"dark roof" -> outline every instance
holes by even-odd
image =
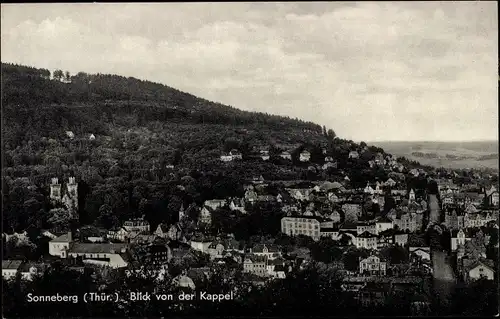
[[[64,234],[52,240],[52,242],[70,242],[70,240],[69,233],[65,233],[67,234]]]
[[[377,236],[373,234],[366,231],[361,234],[356,237],[363,238],[376,238]]]
[[[333,228],[327,227],[323,228],[320,228],[320,232],[338,232],[339,230],[339,228],[331,227]]]
[[[22,263],[22,261],[20,260],[2,260],[2,269],[17,270],[19,269]]]
[[[286,270],[285,266],[281,264],[277,265],[276,265],[274,269],[275,272],[281,271],[285,272]]]
[[[267,258],[265,256],[261,256],[250,254],[249,254],[245,256],[244,261],[250,260],[250,261],[254,263],[257,262],[266,262]]]
[[[69,252],[76,253],[121,253],[121,249],[125,249],[129,246],[127,244],[115,243],[74,243],[72,247],[70,248]]]
[[[278,247],[276,245],[270,244],[258,244],[254,246],[252,250],[254,252],[262,253],[265,246],[267,248],[270,253],[278,252],[280,251]]]
[[[481,264],[487,267],[492,270],[494,270],[494,263],[492,260],[486,259],[474,260],[476,259],[469,259],[465,258],[464,260],[463,258],[463,264],[464,268],[468,271],[480,265]]]
[[[379,223],[392,223],[392,221],[386,216],[384,216],[382,217],[375,222]]]

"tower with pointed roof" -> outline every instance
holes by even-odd
[[[409,202],[415,202],[415,193],[413,189],[411,189],[409,193]]]

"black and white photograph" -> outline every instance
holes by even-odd
[[[498,6],[496,1],[316,2],[1,3],[2,318],[109,318],[250,317],[493,317],[499,315],[499,109]]]

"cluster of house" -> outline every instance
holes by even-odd
[[[344,237],[348,243],[359,248],[374,249],[394,244],[406,245],[408,238],[408,233],[416,232],[421,229],[423,221],[423,214],[427,208],[427,204],[424,200],[417,202],[414,190],[410,190],[408,200],[396,208],[391,209],[385,216],[375,214],[369,215],[362,200],[367,200],[370,204],[383,202],[383,191],[378,183],[373,189],[369,184],[362,192],[361,197],[350,197],[353,192],[345,193],[345,189],[331,183],[328,187],[333,193],[323,195],[330,200],[333,208],[326,211],[313,210],[314,205],[310,205],[303,212],[297,206],[287,207],[287,216],[282,218],[281,227],[282,233],[292,236],[303,235],[318,241],[321,237],[328,237],[334,240],[339,240]],[[318,186],[309,191],[299,190],[291,190],[292,196],[301,201],[308,201],[312,193],[321,194],[322,190]]]
[[[389,155],[384,156],[382,153],[377,153],[374,158],[368,162],[368,163],[371,168],[378,167],[385,167],[396,172],[403,172],[405,168],[403,164],[397,162],[396,158]],[[243,160],[242,153],[236,149],[232,149],[230,152],[222,154],[219,159],[223,162],[229,162],[235,160]],[[337,168],[337,161],[330,155],[328,155],[326,149],[322,149],[322,153],[324,156],[324,163],[322,167],[323,171],[329,168]],[[311,161],[311,152],[305,148],[298,155],[298,160],[301,162],[306,163]],[[348,153],[348,159],[355,160],[359,158],[362,154],[369,149],[366,147],[358,150],[353,150]],[[258,157],[265,161],[270,160],[270,155],[268,149],[261,149]],[[278,155],[281,159],[291,161],[292,159],[291,151],[285,150]],[[415,169],[410,172],[414,176],[418,176],[426,173],[421,169]]]
[[[246,214],[246,206],[262,202],[272,202],[279,203],[284,214],[281,223],[281,232],[289,236],[307,236],[316,241],[326,237],[342,242],[342,246],[352,246],[370,251],[370,256],[359,261],[358,279],[373,276],[387,276],[389,270],[393,273],[397,270],[410,273],[412,264],[431,271],[429,247],[412,246],[410,236],[422,229],[424,212],[428,209],[426,200],[418,197],[415,191],[403,189],[391,178],[383,182],[369,183],[363,189],[350,189],[348,176],[341,182],[320,182],[309,188],[279,187],[278,195],[269,195],[266,190],[267,182],[260,176],[253,179],[251,184],[246,186],[243,198],[214,199],[205,201],[199,209],[198,224],[211,225],[213,211],[223,207]],[[217,264],[233,263],[242,267],[244,273],[261,278],[285,278],[294,263],[275,245],[260,245],[247,249],[230,236],[213,238],[200,234],[187,238],[180,223],[158,225],[154,231],[146,220],[139,218],[124,222],[122,226],[112,230],[80,229],[78,238],[73,238],[73,232],[59,233],[44,231],[44,235],[53,239],[49,242],[49,254],[57,258],[69,260],[77,259],[86,264],[119,268],[137,267],[138,256],[133,246],[146,247],[140,262],[158,266],[160,270],[173,259],[181,259],[196,252],[209,255],[212,263]],[[457,265],[466,280],[483,276],[492,279],[491,261],[485,259],[484,252],[468,234],[469,230],[491,223],[498,224],[498,193],[494,187],[482,194],[461,192],[456,186],[439,184],[439,189],[447,227],[454,230],[451,241],[452,251],[457,253]],[[74,177],[70,177],[64,189],[56,177],[50,184],[50,198],[55,202],[64,204],[70,211],[76,212],[78,203],[78,186]],[[391,265],[379,255],[382,248],[394,245],[407,247],[412,261],[408,267]],[[4,277],[11,277],[20,271],[23,277],[28,278],[40,268],[20,261],[3,261]],[[400,171],[404,169],[395,159],[377,154],[370,166],[385,165]],[[382,217],[379,210],[384,207],[388,188],[396,206]],[[222,161],[242,160],[242,154],[237,150],[232,150],[227,154],[220,157]],[[192,287],[192,276],[185,272],[175,279],[182,285]],[[369,280],[358,282],[351,277],[349,287],[355,286],[365,294]],[[308,162],[311,154],[304,150],[299,156],[300,161]],[[187,217],[182,206],[177,220],[182,221]],[[360,156],[359,151],[351,151],[348,157],[354,159]],[[280,156],[285,159],[292,159],[290,153],[284,151]],[[494,209],[486,210],[481,207],[486,202]],[[333,158],[326,156],[324,161],[333,165]],[[410,174],[417,176],[423,172],[413,169]],[[261,153],[264,159],[269,159],[269,153]],[[178,246],[172,246],[171,242],[178,242]]]
[[[65,132],[67,137],[71,139],[75,138],[75,134],[71,131],[67,131]],[[94,140],[96,139],[95,135],[91,133],[88,138],[90,140]]]
[[[2,260],[2,277],[7,280],[15,278],[19,273],[22,279],[27,280],[32,280],[33,276],[39,272],[42,267],[43,270],[43,265],[38,263],[22,261],[23,260]]]
[[[494,265],[494,261],[486,258],[486,246],[490,240],[490,236],[483,233],[481,229],[475,228],[461,228],[463,229],[453,231],[451,241],[451,251],[456,254],[456,259],[457,271],[459,275],[464,282],[467,282],[481,278],[485,278],[490,280],[494,279],[495,270]],[[495,223],[491,223],[493,227],[498,229],[498,225]]]

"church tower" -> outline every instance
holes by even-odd
[[[411,189],[409,193],[409,202],[415,202],[415,193],[413,189]]]
[[[65,205],[68,209],[71,215],[75,218],[76,218],[76,213],[78,210],[78,185],[76,182],[75,177],[69,177],[69,178],[67,186],[67,191],[63,198],[63,201]]]
[[[61,189],[61,184],[59,184],[58,179],[59,178],[53,178],[51,179],[50,192],[50,199],[54,202],[60,202],[62,198]]]
[[[178,213],[178,221],[180,221],[184,218],[185,214],[184,205],[182,204]]]

